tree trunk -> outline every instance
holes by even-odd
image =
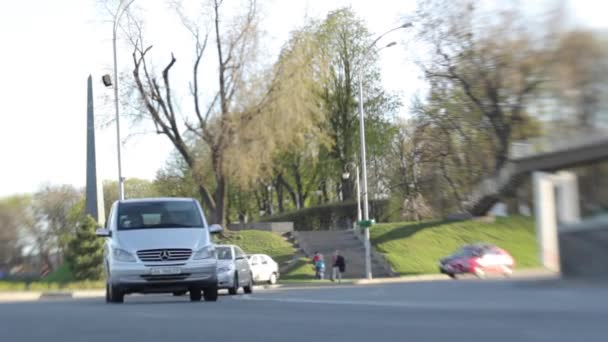
[[[495,158],[495,171],[499,171],[505,165],[509,158],[510,146],[510,129],[506,129],[502,131],[497,133],[499,141],[499,144]]]
[[[352,180],[355,175],[353,173],[348,179],[340,178],[342,195],[343,197],[343,201],[346,201],[354,198],[353,193],[353,182]]]
[[[227,186],[227,182],[226,178],[222,175],[218,173],[216,176],[216,180],[217,186],[215,190],[213,195],[215,204],[215,208],[212,212],[211,218],[211,222],[222,225],[224,228],[226,225],[226,204]]]
[[[285,211],[284,204],[284,192],[283,183],[277,179],[274,183],[277,195],[278,207],[279,213],[283,213]],[[282,175],[277,176],[282,178]]]
[[[294,166],[293,171],[296,184],[297,198],[296,206],[299,210],[300,209],[304,207],[304,191],[303,187],[302,178],[297,167]]]

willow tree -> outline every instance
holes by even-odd
[[[281,63],[266,68],[259,60],[260,50],[259,10],[256,0],[242,0],[238,6],[229,7],[221,0],[202,1],[202,14],[197,20],[189,18],[179,3],[175,4],[176,11],[192,38],[194,57],[189,88],[189,104],[178,102],[180,97],[175,95],[181,87],[171,81],[172,70],[177,62],[177,57],[171,53],[159,76],[155,74],[151,56],[153,47],[144,41],[144,31],[140,22],[133,20],[131,24],[133,48],[133,80],[146,117],[154,122],[158,132],[169,139],[189,169],[203,203],[210,213],[210,221],[225,224],[226,219],[229,183],[232,182],[246,188],[267,171],[280,147],[290,146],[308,132],[308,128],[315,119],[302,112],[301,107],[306,105],[306,101],[298,101],[298,77],[303,73],[293,65]],[[203,74],[202,65],[214,65],[214,74]],[[210,183],[208,171],[212,175]],[[212,93],[210,97],[202,95]]]

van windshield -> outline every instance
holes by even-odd
[[[127,202],[118,204],[118,230],[161,228],[202,228],[203,224],[200,213],[194,202],[190,201],[156,201],[152,202]]]

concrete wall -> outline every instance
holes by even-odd
[[[608,279],[608,215],[605,215],[579,223],[567,225],[560,225],[559,230],[560,265],[563,278],[591,278],[596,279],[601,278]]]
[[[229,224],[227,229],[236,231],[243,230],[258,230],[274,232],[279,233],[288,233],[294,231],[294,227],[293,222],[261,222],[259,223],[247,223]]]

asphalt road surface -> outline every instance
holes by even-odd
[[[217,303],[189,303],[188,298],[160,295],[127,297],[125,304],[106,305],[101,298],[74,300],[42,300],[37,302],[0,304],[0,341],[15,342],[38,341],[76,341],[80,342],[113,341],[247,341],[251,342],[282,341],[346,341],[350,342],[409,341],[608,341],[608,287],[582,285],[511,281],[450,281],[366,286],[348,286],[318,288],[265,290],[246,296],[221,296]]]

